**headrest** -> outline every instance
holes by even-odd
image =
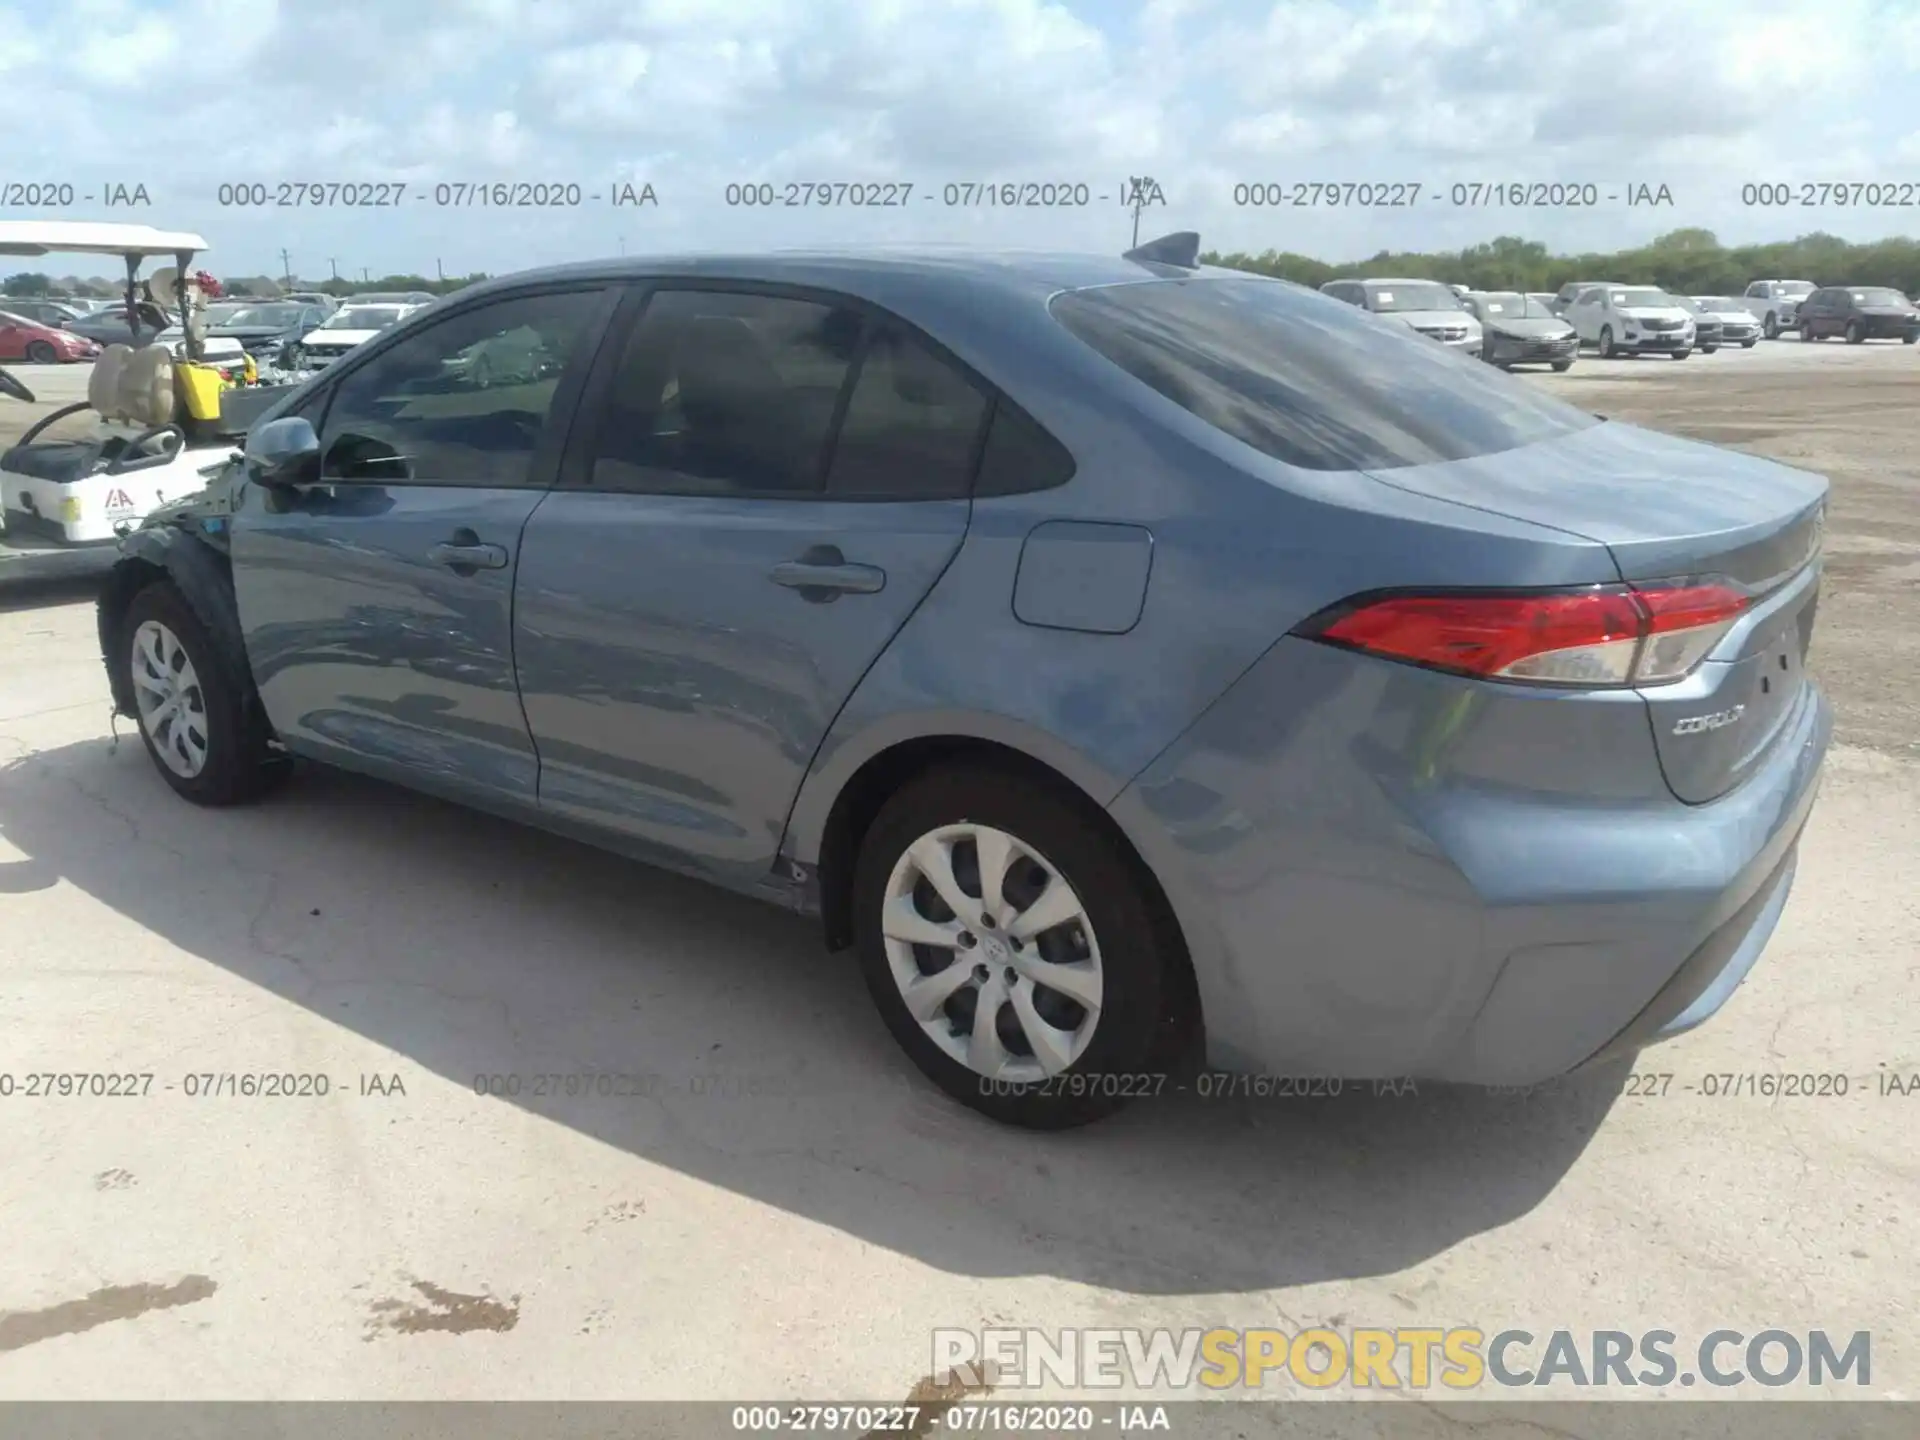
[[[104,419],[113,417],[117,412],[120,379],[127,361],[134,352],[125,342],[108,345],[95,363],[88,384],[88,404]]]
[[[129,423],[143,427],[161,426],[174,423],[174,391],[172,359],[165,346],[154,344],[133,352],[122,373],[119,385],[120,417]]]

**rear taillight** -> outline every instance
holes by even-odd
[[[1541,592],[1448,592],[1379,594],[1346,602],[1297,627],[1295,634],[1403,663],[1492,680],[1566,687],[1613,688],[1671,683],[1689,674],[1711,651],[1752,601],[1745,592],[1719,581],[1640,586],[1614,585]]]

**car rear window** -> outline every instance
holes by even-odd
[[[1475,458],[1565,435],[1599,423],[1599,418],[1411,330],[1399,319],[1373,316],[1320,294],[1273,280],[1194,279],[1144,282],[1066,292],[1052,300],[1052,313],[1069,332],[1136,378],[1221,431],[1270,457],[1310,470],[1386,469]]]

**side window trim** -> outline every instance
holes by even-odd
[[[599,358],[622,293],[618,285],[602,280],[539,284],[497,293],[439,314],[417,329],[399,325],[395,334],[370,342],[375,348],[329,367],[320,414],[315,430],[321,439],[323,468],[327,444],[326,426],[341,388],[382,355],[478,310],[546,296],[584,294],[600,297],[566,361],[549,406],[547,423],[529,461],[525,480],[489,483],[484,488],[550,490],[557,484],[562,454],[576,421],[588,371]],[[321,478],[326,485],[368,485],[427,488],[473,486],[471,478],[358,477],[325,475]]]

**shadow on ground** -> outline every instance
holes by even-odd
[[[387,1047],[410,1088],[432,1084],[412,1064],[473,1092],[476,1076],[520,1074],[521,1094],[471,1104],[515,1104],[635,1155],[953,1273],[985,1277],[1036,1274],[1159,1296],[1241,1291],[1398,1272],[1532,1209],[1577,1159],[1621,1087],[1614,1071],[1514,1098],[1425,1088],[1417,1095],[1354,1093],[1319,1102],[1165,1096],[1087,1130],[1044,1137],[998,1128],[935,1093],[893,1048],[848,958],[824,952],[812,922],[580,846],[354,777],[306,768],[274,799],[244,811],[202,812],[175,799],[132,735],[41,752],[0,770],[0,835],[28,858],[0,867],[0,894],[66,881],[184,951]],[[533,1092],[536,1074],[641,1076],[644,1098]]]

